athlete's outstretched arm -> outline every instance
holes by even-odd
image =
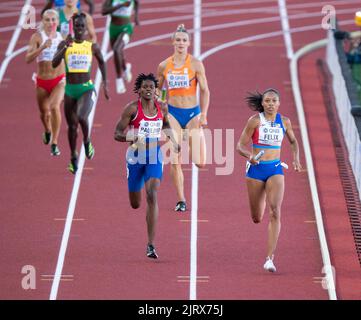
[[[288,118],[284,117],[282,117],[283,122],[286,128],[286,135],[291,145],[291,147],[293,155],[293,165],[295,170],[299,172],[302,168],[299,157],[299,147],[298,142],[295,136],[294,132],[292,128],[291,122]]]
[[[128,131],[127,133],[127,129],[131,121],[135,116],[137,112],[137,101],[131,101],[125,108],[117,124],[115,129],[114,138],[116,141],[125,142],[136,142],[136,136],[130,132]]]

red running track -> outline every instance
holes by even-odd
[[[115,95],[113,61],[109,59],[108,67],[112,100],[106,103],[101,91],[96,109],[92,137],[96,152],[95,158],[85,164],[63,268],[57,299],[161,299],[182,300],[189,299],[190,251],[190,213],[178,216],[173,210],[176,201],[167,166],[159,194],[160,216],[156,242],[161,259],[151,262],[145,255],[146,236],[145,221],[145,204],[137,211],[129,209],[124,156],[126,146],[113,141],[114,126],[125,104],[135,98],[130,85],[126,94],[119,96]],[[328,293],[321,287],[322,260],[306,171],[299,173],[288,170],[286,174],[286,191],[282,214],[282,229],[277,252],[277,274],[264,273],[262,267],[266,252],[267,216],[261,225],[254,225],[250,218],[243,175],[244,160],[235,155],[234,169],[231,175],[215,175],[216,161],[199,173],[199,196],[197,252],[197,299],[328,299]],[[35,65],[26,65],[21,54],[10,63],[0,90],[2,104],[0,133],[2,137],[1,163],[4,170],[0,181],[1,195],[1,264],[0,299],[48,299],[56,265],[74,178],[66,170],[69,154],[66,138],[66,126],[63,122],[60,140],[61,157],[50,158],[48,147],[42,145],[40,123],[35,102],[33,85],[30,80]],[[279,88],[282,96],[281,112],[291,119],[301,146],[301,160],[305,163],[298,122],[291,89],[288,62],[283,36],[279,35],[261,40],[254,40],[219,51],[204,60],[211,93],[209,123],[210,129],[222,129],[224,146],[226,129],[234,129],[233,148],[248,117],[252,114],[242,101],[246,91],[271,87]],[[258,1],[228,2],[203,1],[202,40],[202,52],[229,41],[282,30],[277,6],[274,1]],[[131,43],[157,35],[171,34],[178,23],[184,22],[189,29],[192,24],[192,1],[176,1],[164,3],[142,1],[140,16],[142,25],[136,29]],[[288,7],[291,29],[314,25],[314,30],[292,34],[294,51],[308,43],[325,37],[325,31],[317,27],[320,23],[320,8],[327,2],[293,1]],[[159,62],[172,53],[169,37],[128,48],[126,53],[133,65],[133,73],[155,72]],[[352,293],[361,291],[353,285],[360,277],[352,250],[347,249],[349,269],[344,269],[336,279],[339,299],[358,298]],[[23,290],[21,285],[23,265],[33,265],[36,270],[36,290]],[[349,234],[346,244],[331,237],[331,260],[342,269],[338,248],[350,248],[352,239]],[[340,19],[352,19],[357,1],[339,1],[336,7],[341,10]],[[191,198],[191,172],[188,164],[185,173],[186,195],[189,202]],[[4,32],[0,46],[2,59],[12,32]],[[32,31],[22,31],[16,48],[26,45]],[[15,25],[17,16],[0,19],[1,26]],[[95,22],[97,28],[104,28],[105,19],[100,17],[98,4]],[[283,151],[284,160],[290,164],[290,147],[286,144]],[[307,76],[316,67],[310,63],[301,66]],[[340,190],[336,175],[328,184],[329,188]],[[307,117],[312,120],[314,108],[309,108],[306,100]],[[310,88],[301,80],[303,92],[309,97]],[[326,229],[331,230],[336,222],[327,218]],[[334,208],[328,206],[325,201],[322,208],[332,215]],[[316,165],[317,177],[326,174]],[[102,42],[102,31],[98,30],[98,42]],[[311,143],[317,145],[318,141],[312,136]],[[34,1],[38,9],[42,1]],[[206,28],[217,25],[215,31]]]

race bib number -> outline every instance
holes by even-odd
[[[167,78],[168,86],[169,89],[185,88],[189,88],[190,86],[189,75],[187,74],[175,74],[169,73],[171,74],[167,74]]]
[[[68,65],[69,69],[74,70],[88,70],[90,67],[90,60],[88,55],[69,55],[68,58]]]
[[[138,131],[138,136],[150,138],[160,138],[161,136],[162,124],[163,126],[162,120],[153,121],[143,120],[141,122],[140,120],[140,125]]]

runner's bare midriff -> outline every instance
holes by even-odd
[[[54,79],[55,78],[65,73],[65,69],[63,61],[57,68],[52,68],[52,62],[50,61],[42,61],[38,63],[38,68],[37,73],[38,77],[44,80]]]
[[[169,104],[175,107],[182,108],[192,108],[198,105],[196,96],[173,96],[168,98],[168,104]]]

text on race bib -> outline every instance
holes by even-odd
[[[277,123],[278,127],[262,126],[259,129],[259,143],[270,145],[279,146],[281,145],[283,138],[283,129]]]
[[[140,136],[148,138],[160,138],[161,136],[161,132],[163,124],[163,121],[160,119],[155,121],[151,121],[145,120],[143,119],[140,123],[138,131],[138,136]]]
[[[75,54],[77,55],[71,54],[68,57],[68,65],[69,69],[76,70],[88,70],[90,67],[90,59],[89,55],[81,55]]]
[[[185,88],[189,88],[190,86],[189,75],[187,74],[177,74],[169,73],[167,74],[167,78],[168,88],[170,89]]]

